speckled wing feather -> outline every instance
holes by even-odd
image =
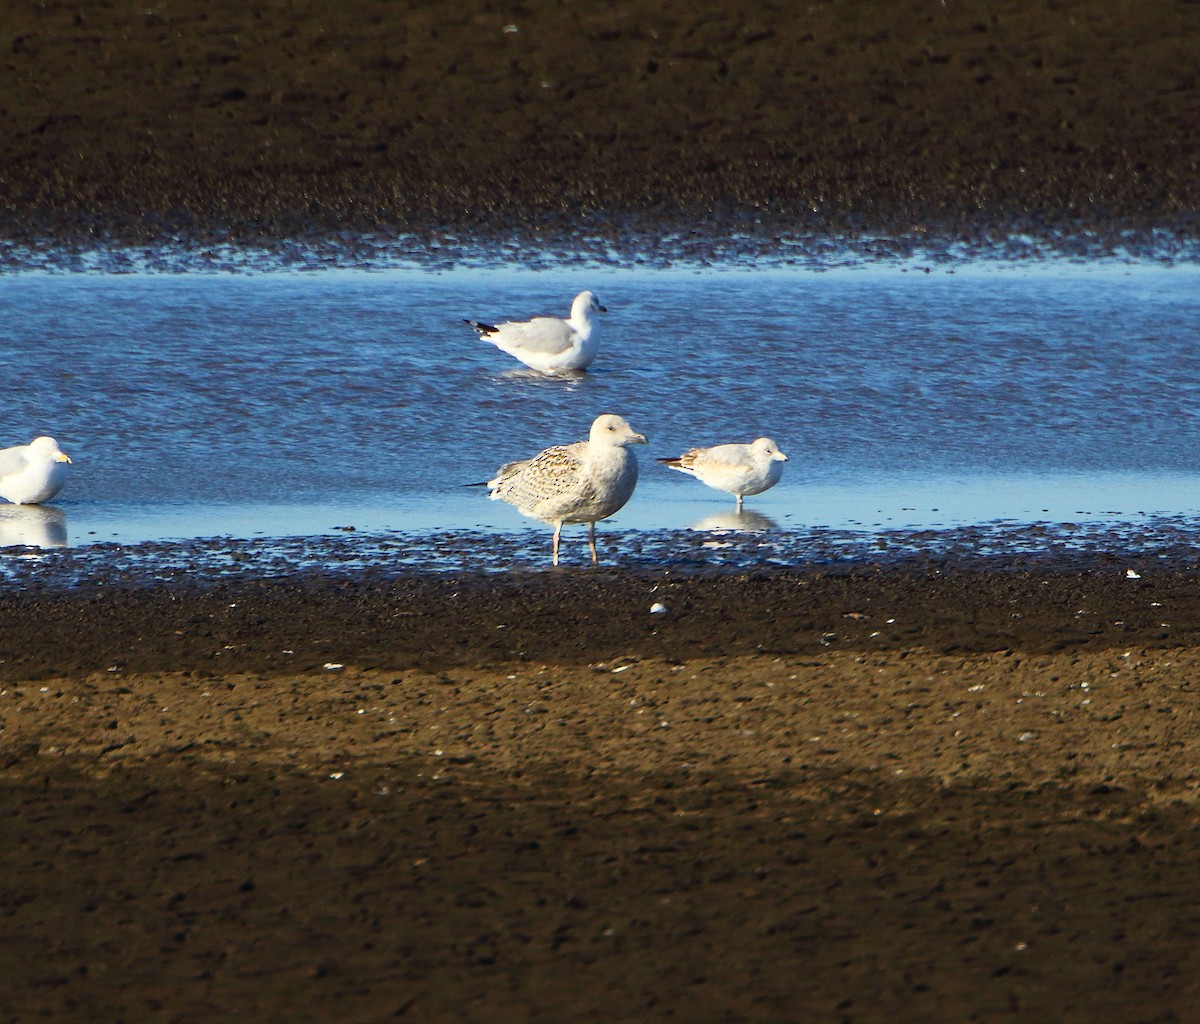
[[[487,485],[494,486],[506,478],[511,477],[518,473],[527,466],[533,460],[520,460],[504,464],[497,472],[495,477]]]
[[[705,449],[699,448],[693,448],[684,453],[675,460],[671,460],[670,465],[677,466],[682,469],[689,470],[694,468],[698,458],[704,454]]]
[[[490,497],[511,503],[524,512],[528,512],[544,502],[581,491],[581,459],[587,448],[587,442],[577,442],[569,445],[553,446],[543,451],[531,460],[506,464],[489,484],[492,488]]]

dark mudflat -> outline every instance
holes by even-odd
[[[710,237],[877,233],[939,235],[976,242],[1017,230],[1086,239],[1101,252],[1131,228],[1193,238],[1200,204],[1200,97],[1195,78],[1200,6],[1190,0],[1134,5],[1095,0],[781,4],[693,2],[486,9],[468,2],[277,0],[143,6],[96,0],[6,4],[0,14],[0,137],[0,238],[56,244],[259,244],[330,238],[351,247],[362,233],[416,233],[425,255],[439,246],[519,237],[524,248],[569,247],[582,234],[646,251],[661,242],[702,258]]]

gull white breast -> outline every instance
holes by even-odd
[[[609,414],[598,417],[592,424],[588,440],[548,448],[528,460],[508,463],[487,483],[491,499],[511,503],[523,514],[554,525],[552,560],[558,566],[560,534],[563,524],[587,523],[589,527],[589,544],[593,566],[598,562],[595,541],[595,523],[614,514],[626,504],[634,491],[638,476],[637,459],[627,446],[646,443],[645,436],[634,431],[621,416]]]
[[[0,497],[15,504],[38,504],[53,498],[64,486],[71,459],[61,451],[57,443],[51,436],[36,437],[30,444],[0,449]]]
[[[585,291],[575,296],[568,319],[543,316],[520,322],[506,322],[494,325],[474,320],[464,320],[481,336],[534,370],[550,374],[584,369],[592,363],[599,351],[599,323],[594,314],[608,312],[591,291]]]
[[[737,510],[742,511],[743,497],[760,493],[774,486],[782,476],[782,463],[787,461],[787,456],[780,451],[773,440],[763,437],[749,444],[739,443],[724,444],[711,447],[690,449],[677,458],[661,458],[657,460],[670,468],[692,475],[708,486],[735,495]]]

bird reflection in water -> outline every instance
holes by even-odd
[[[65,513],[59,508],[42,505],[20,505],[0,504],[0,549],[14,547],[63,548],[69,546]]]
[[[702,531],[764,532],[778,529],[778,524],[768,516],[756,511],[743,509],[742,511],[733,511],[708,515],[691,526],[691,530]]]

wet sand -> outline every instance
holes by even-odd
[[[0,596],[1,1017],[6,1020],[534,1020],[1183,1021],[1194,1017],[1200,978],[1196,704],[1200,580],[1186,558],[1128,579],[1120,551],[1051,568],[906,566],[687,574],[621,571],[294,578],[25,590]],[[1019,228],[1116,238],[1128,227],[1194,235],[1200,122],[1194,63],[1200,5],[1081,2],[759,5],[677,3],[483,12],[469,4],[267,2],[145,5],[52,0],[0,10],[1,239],[62,248],[100,243],[200,245],[400,234],[569,241],[578,230],[639,245],[668,232],[901,231],[977,239]]]
[[[708,575],[577,570],[505,576],[410,576],[373,584],[322,577],[11,596],[0,600],[0,788],[8,838],[3,849],[6,1020],[866,1020],[1189,1020],[1200,978],[1197,685],[1200,578],[1186,566],[1139,576],[1098,564],[1052,571],[925,567]]]

